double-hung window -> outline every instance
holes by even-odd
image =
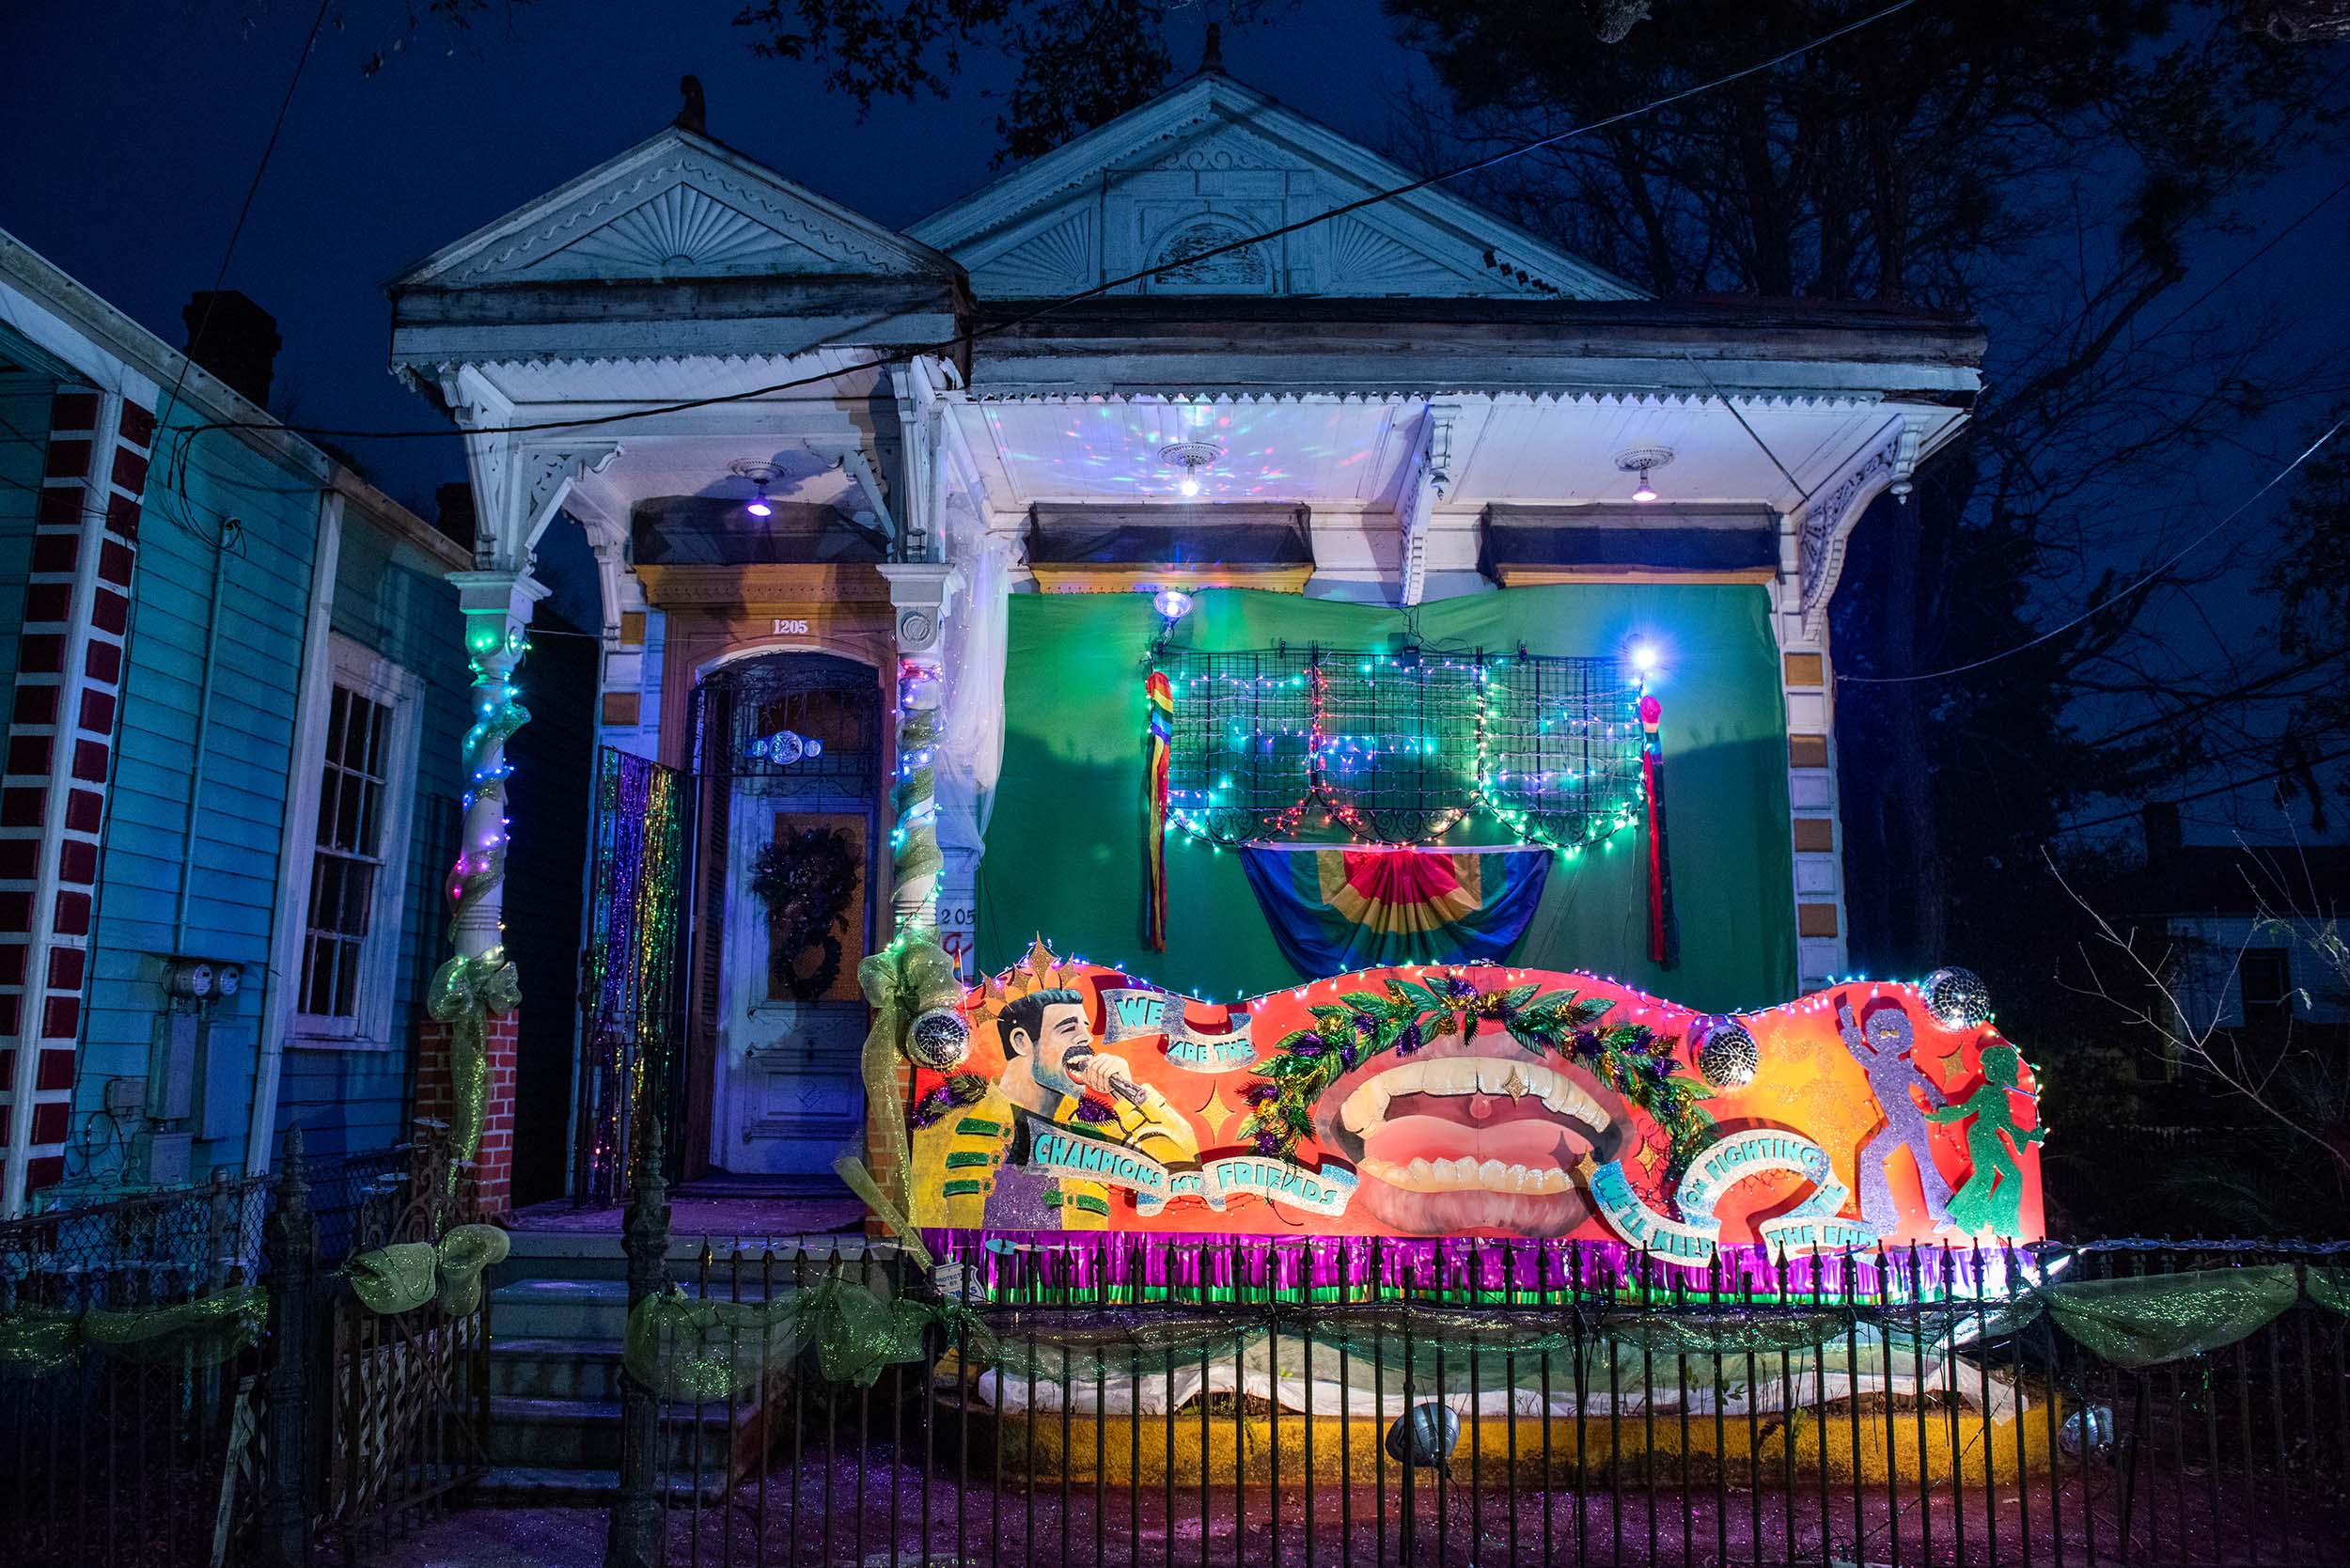
[[[316,776],[316,810],[304,943],[295,999],[297,1037],[309,1043],[388,1046],[390,1005],[407,872],[408,819],[412,808],[420,684],[413,675],[338,636],[333,642],[332,681],[321,753],[306,761]]]

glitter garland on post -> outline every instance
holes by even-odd
[[[506,780],[513,771],[505,759],[505,744],[530,719],[510,676],[529,646],[502,606],[493,625],[487,616],[473,617],[467,632],[476,716],[462,742],[462,759],[469,781],[463,800],[465,842],[452,870],[450,933],[458,951],[441,965],[431,980],[428,1007],[431,1016],[450,1028],[449,1063],[453,1105],[451,1184],[455,1184],[457,1165],[471,1162],[478,1149],[487,1100],[486,1031],[489,1011],[510,1012],[519,1003],[519,976],[502,952],[502,922],[492,922],[492,941],[476,952],[464,950],[485,922],[483,905],[502,888],[507,853]]]
[[[897,766],[891,799],[895,823],[891,835],[893,933],[900,937],[911,931],[928,932],[935,929],[938,878],[944,863],[937,838],[935,746],[939,736],[941,680],[935,666],[906,658],[901,662],[898,692]]]
[[[1150,712],[1147,768],[1149,839],[1147,850],[1147,944],[1153,952],[1166,950],[1167,888],[1165,851],[1169,798],[1168,786],[1173,729],[1172,685],[1165,670],[1153,667],[1146,679],[1146,695]]]

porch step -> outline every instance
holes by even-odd
[[[540,1398],[519,1395],[492,1395],[487,1456],[492,1466],[573,1472],[618,1471],[621,1403],[617,1400]],[[730,1450],[741,1464],[761,1431],[757,1408],[747,1404],[729,1413],[724,1406],[697,1407],[668,1406],[661,1422],[660,1463],[669,1475],[714,1480],[723,1473]]]
[[[494,1396],[617,1401],[620,1396],[620,1373],[624,1348],[622,1341],[497,1336],[492,1341],[490,1363],[491,1390]]]

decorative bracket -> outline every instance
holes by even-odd
[[[1888,490],[1905,502],[1928,422],[1919,416],[1904,416],[1884,430],[1872,446],[1832,483],[1816,492],[1803,509],[1797,527],[1800,622],[1806,638],[1816,640],[1824,635],[1828,605],[1838,582],[1850,533],[1872,501]]]
[[[900,538],[899,525],[889,507],[884,487],[869,454],[859,447],[832,450],[811,446],[810,449],[828,459],[854,481],[887,539],[894,541]]]
[[[1431,403],[1423,417],[1419,438],[1397,507],[1400,545],[1400,603],[1407,606],[1420,604],[1425,588],[1426,535],[1434,505],[1446,496],[1451,484],[1452,435],[1461,412],[1457,405]]]

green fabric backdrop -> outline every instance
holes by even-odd
[[[1423,646],[1559,655],[1606,655],[1645,638],[1663,653],[1654,689],[1665,705],[1666,796],[1683,962],[1667,973],[1646,960],[1641,835],[1627,832],[1575,860],[1559,859],[1513,962],[1529,966],[1599,971],[1704,1010],[1755,1009],[1789,998],[1796,977],[1783,702],[1762,587],[1610,585],[1526,588],[1448,600],[1419,608],[1416,627]],[[1063,957],[1081,957],[1220,1001],[1292,985],[1299,978],[1277,950],[1236,855],[1169,834],[1167,951],[1154,954],[1143,945],[1145,658],[1158,620],[1145,594],[1015,595],[1010,605],[1005,759],[977,884],[979,959],[990,973],[1016,961],[1039,933]],[[1286,641],[1354,648],[1379,646],[1406,630],[1403,614],[1391,609],[1250,590],[1202,592],[1175,640],[1199,650],[1246,650]],[[1502,841],[1491,823],[1472,819],[1451,836],[1462,845]]]

